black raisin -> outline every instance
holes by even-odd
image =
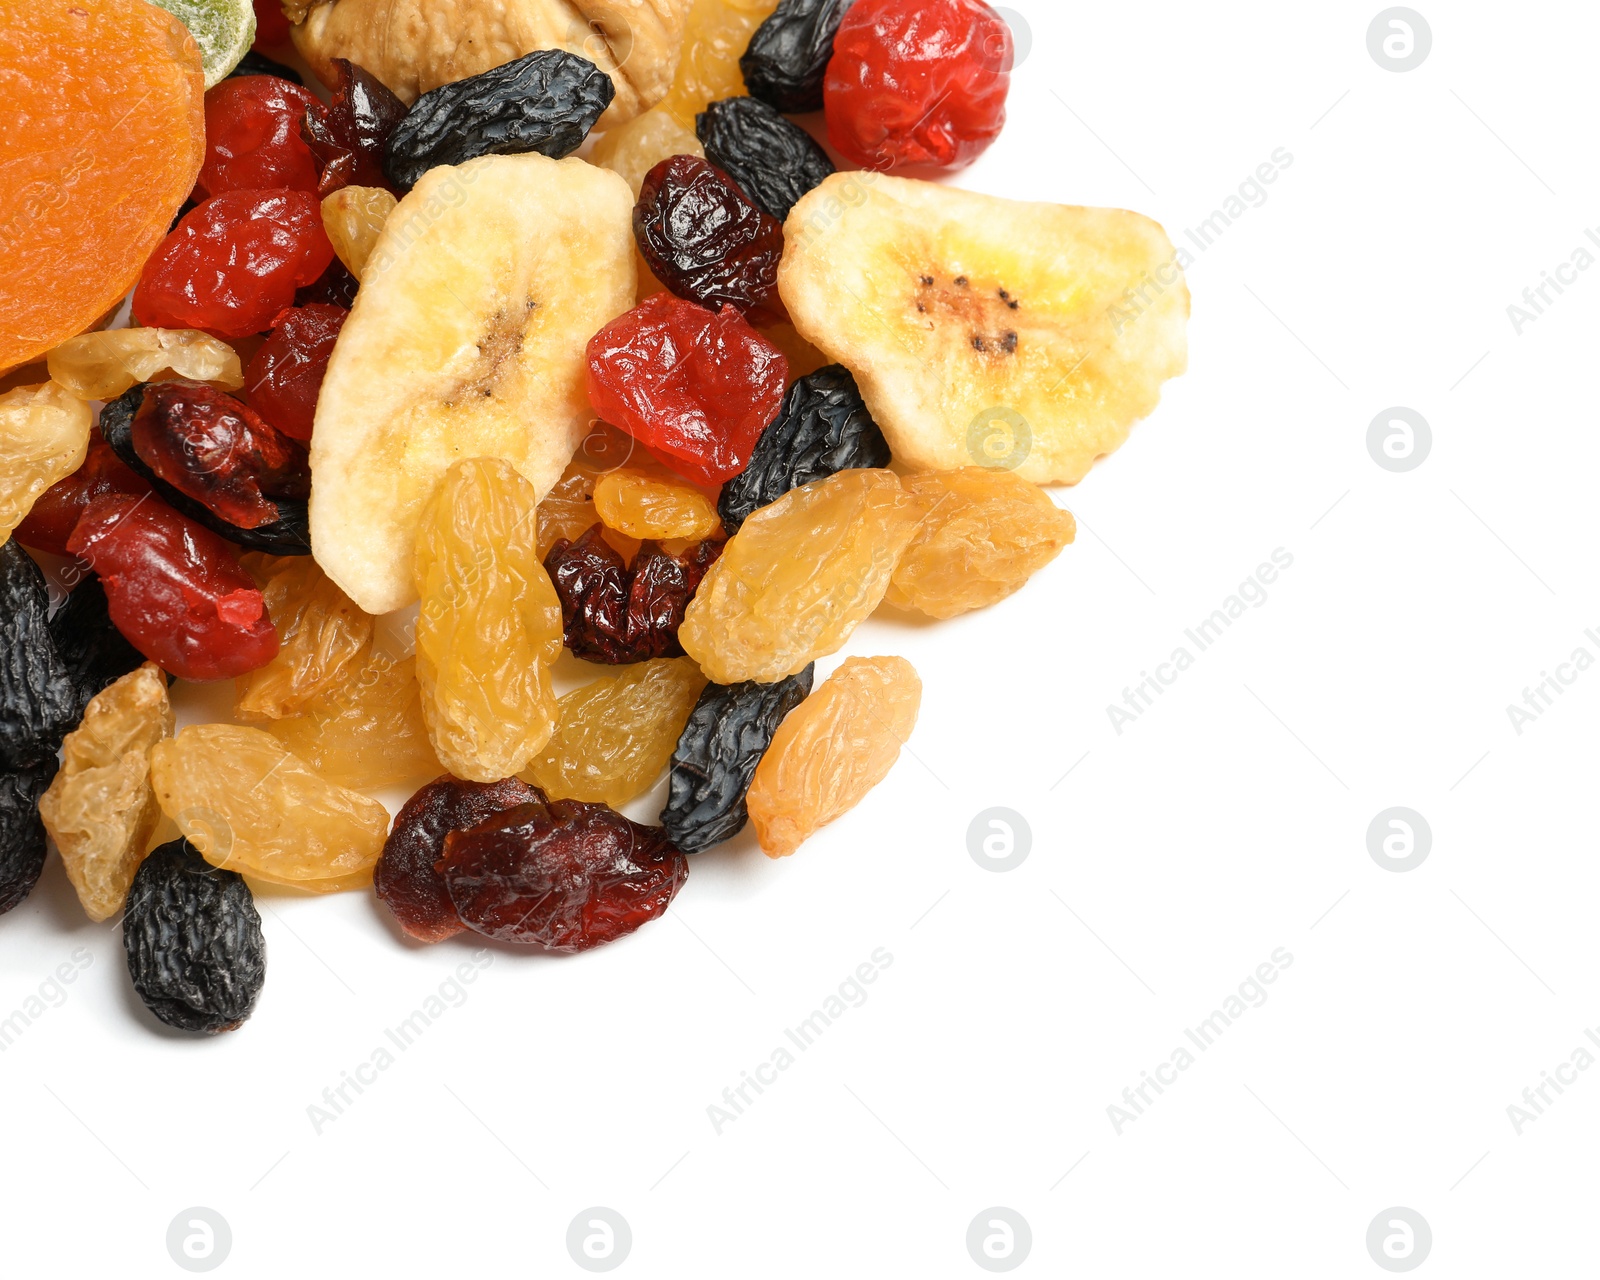
[[[824,79],[841,21],[852,0],[781,0],[772,14],[758,27],[739,63],[749,94],[783,111],[795,113],[822,110]]]
[[[826,153],[805,130],[791,122],[770,105],[752,97],[738,97],[712,103],[696,117],[696,132],[708,159],[734,179],[755,204],[780,223],[786,220],[795,203],[836,171]]]
[[[117,629],[110,619],[106,594],[98,576],[90,575],[74,589],[49,622],[49,631],[59,654],[69,671],[74,684],[74,725],[81,720],[84,708],[95,695],[117,679],[141,666],[145,659]]]
[[[139,456],[133,444],[133,420],[143,401],[145,384],[137,384],[105,406],[100,415],[100,429],[106,441],[121,460],[147,481],[162,499],[181,514],[226,539],[248,549],[279,555],[311,555],[308,508],[304,499],[274,498],[279,514],[278,520],[250,529],[232,525],[215,514],[203,504],[189,497],[158,477]]]
[[[777,274],[784,247],[782,224],[754,204],[730,177],[701,157],[679,154],[657,164],[645,177],[633,215],[634,237],[649,269],[672,293],[716,311],[729,304],[752,318],[776,319]]]
[[[303,85],[303,78],[299,72],[290,67],[275,61],[253,50],[246,51],[242,59],[226,78],[263,75],[272,76],[297,84]]]
[[[22,769],[0,772],[0,914],[10,911],[26,898],[40,877],[46,855],[46,835],[37,804],[56,774],[56,761],[52,759]]]
[[[49,596],[46,579],[36,563],[14,539],[0,545],[0,768],[18,769],[53,760],[64,737],[77,725],[76,687],[70,669],[57,650],[48,627]]]
[[[408,190],[430,167],[459,164],[482,155],[536,152],[559,159],[577,150],[615,95],[614,83],[590,61],[559,49],[541,49],[482,73],[443,86],[421,96],[390,136],[383,168],[395,185]]]
[[[746,794],[755,770],[783,719],[810,694],[814,677],[814,664],[798,674],[774,683],[744,682],[732,685],[708,684],[689,717],[671,761],[668,802],[661,815],[661,823],[672,843],[685,853],[697,853],[733,837],[747,824]]]
[[[891,458],[889,446],[865,405],[852,375],[841,365],[821,368],[791,384],[779,414],[758,440],[746,470],[723,485],[717,508],[730,535],[735,534],[749,515],[794,488],[850,468],[886,468]]]
[[[212,867],[187,841],[179,838],[152,851],[140,866],[131,885],[123,924],[125,952],[134,989],[159,1021],[179,1029],[213,1034],[233,1029],[250,1016],[263,985],[266,957],[260,922],[249,887],[238,873]]]

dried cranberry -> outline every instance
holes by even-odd
[[[322,167],[317,193],[324,196],[347,185],[392,187],[381,166],[390,135],[407,113],[407,108],[376,76],[346,59],[334,57],[331,103],[311,103],[303,114],[299,132]]]
[[[636,824],[604,805],[565,800],[525,804],[469,829],[448,834],[438,868],[461,921],[476,932],[507,942],[537,944],[551,951],[573,953],[619,939],[663,913],[688,876],[688,861],[659,828]]]
[[[309,495],[310,477],[306,451],[239,401],[204,384],[176,381],[148,385],[132,425],[132,442],[139,457],[156,476],[234,526],[249,530],[280,520],[281,512],[271,498],[305,499]]]
[[[120,460],[98,432],[91,432],[85,461],[76,472],[56,483],[39,496],[29,513],[15,530],[15,536],[23,545],[58,555],[67,555],[67,541],[86,507],[95,499],[113,494],[140,495],[149,493],[152,486]]]
[[[340,307],[319,303],[291,309],[275,319],[272,332],[245,369],[245,384],[253,409],[285,435],[303,442],[311,439],[316,404],[327,364],[348,311]]]
[[[830,142],[849,160],[863,167],[882,170],[903,166],[928,166],[951,169],[969,164],[993,142],[1003,126],[1014,50],[1010,31],[1003,19],[983,0],[861,0],[846,13],[836,37],[823,91]]]
[[[228,191],[286,188],[313,193],[317,191],[317,168],[311,152],[299,134],[299,121],[317,100],[308,90],[273,76],[260,75],[225,79],[205,93],[206,153],[196,186],[203,195],[216,196]]]
[[[68,543],[70,553],[87,561],[100,576],[115,626],[146,656],[179,678],[199,681],[233,678],[262,666],[276,655],[280,642],[259,590],[223,539],[178,514],[154,496],[101,498],[88,507]]]
[[[744,470],[758,436],[779,410],[788,378],[788,362],[780,350],[754,329],[731,307],[715,313],[666,293],[656,294],[600,331],[588,344],[588,393],[598,416],[626,431],[686,477],[712,488]]]
[[[419,789],[399,811],[375,869],[374,883],[377,896],[387,905],[406,934],[423,942],[439,942],[465,929],[435,868],[444,851],[444,841],[450,833],[477,825],[519,805],[546,800],[542,792],[516,778],[486,784],[460,780],[447,775]]]
[[[669,555],[653,542],[642,543],[630,568],[604,538],[602,525],[596,524],[573,542],[561,538],[552,547],[544,562],[563,609],[564,643],[575,656],[592,662],[620,665],[683,654],[676,635],[685,611],[707,570],[720,553],[724,543],[707,541],[688,548],[681,557]]]
[[[783,225],[756,206],[740,187],[721,170],[699,156],[676,155],[656,165],[645,177],[633,215],[633,230],[641,253],[654,275],[676,295],[715,310],[728,305],[769,320],[782,316],[775,304],[778,267],[783,254]]]
[[[318,279],[333,259],[333,249],[324,231],[318,199],[310,192],[283,190],[230,191],[205,201],[184,217],[147,262],[134,295],[133,314],[145,327],[198,328],[230,339],[262,332],[294,300],[295,290]]]
[[[288,43],[290,39],[291,24],[278,0],[252,0],[257,23],[257,32],[253,47],[276,48]]]

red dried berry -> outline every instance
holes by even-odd
[[[99,432],[91,432],[85,461],[76,472],[53,485],[38,497],[29,513],[15,530],[15,536],[25,546],[59,555],[67,555],[67,541],[86,507],[97,498],[113,495],[143,495],[151,492],[151,485],[119,459]]]
[[[714,310],[731,305],[747,315],[774,320],[782,318],[781,303],[777,303],[777,276],[784,246],[782,224],[756,206],[730,177],[702,157],[679,154],[657,164],[645,177],[633,215],[633,229],[639,249],[651,271],[674,294]]]
[[[255,75],[224,79],[205,93],[206,153],[196,186],[203,196],[216,196],[228,191],[286,188],[313,193],[317,192],[317,167],[310,149],[300,136],[299,125],[308,108],[317,105],[317,99],[304,88],[274,76]]]
[[[328,362],[339,333],[349,313],[343,308],[318,302],[286,311],[274,320],[272,332],[245,369],[245,387],[254,410],[282,433],[305,443],[311,439],[317,400]]]
[[[291,26],[279,0],[252,0],[257,22],[257,33],[252,47],[258,49],[273,49],[289,43]]]
[[[264,665],[277,654],[280,639],[265,609],[263,597],[226,542],[154,498],[121,496],[98,499],[87,508],[67,544],[70,553],[88,562],[101,577],[113,623],[142,654],[179,678],[200,681],[234,678]]]
[[[902,166],[929,166],[951,170],[969,164],[993,142],[1003,126],[1014,51],[1010,29],[984,0],[860,0],[846,14],[837,34],[823,89],[830,142],[848,159],[865,168],[887,170]]]
[[[780,408],[788,379],[788,363],[782,352],[730,307],[716,313],[665,292],[655,295],[598,332],[588,345],[588,393],[599,417],[623,429],[686,477],[711,489],[744,470],[758,437]]]
[[[683,655],[676,635],[686,609],[705,574],[722,550],[723,541],[707,541],[688,548],[682,556],[669,555],[652,542],[642,543],[630,568],[604,538],[598,523],[573,542],[561,538],[552,547],[544,563],[563,608],[563,643],[577,658],[615,666]]]
[[[310,495],[310,475],[306,451],[236,399],[203,384],[179,381],[148,385],[131,427],[133,446],[140,460],[159,478],[237,528],[254,529],[278,520],[282,513],[272,498],[302,500]]]
[[[659,828],[636,824],[604,805],[570,801],[527,803],[477,826],[446,836],[444,856],[437,867],[461,921],[476,932],[507,942],[537,944],[551,951],[573,953],[616,940],[661,915],[688,877],[688,862]]]
[[[463,781],[447,775],[419,789],[399,811],[375,868],[374,882],[377,895],[389,908],[404,932],[417,940],[430,943],[444,940],[466,929],[451,902],[445,883],[434,868],[443,855],[446,837],[453,832],[472,827],[525,803],[545,801],[544,793],[516,778],[486,784]]]
[[[304,113],[299,132],[322,167],[318,193],[324,196],[347,185],[393,188],[381,165],[391,133],[407,114],[407,107],[373,74],[343,58],[335,58],[331,102],[326,105],[314,102]]]
[[[319,201],[310,192],[283,190],[232,190],[207,200],[184,216],[147,262],[133,299],[134,316],[145,327],[198,328],[230,339],[262,332],[294,300],[296,289],[318,280],[333,259],[333,249],[323,228]]]
[[[294,306],[329,305],[348,311],[352,307],[359,287],[359,281],[347,270],[336,256],[317,280],[297,291],[294,298]]]

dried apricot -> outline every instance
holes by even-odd
[[[279,633],[280,649],[270,662],[236,681],[235,716],[250,720],[278,720],[298,713],[321,694],[344,682],[372,642],[373,622],[323,572],[310,557],[282,557],[262,590],[265,607]]]
[[[852,808],[890,772],[914,726],[920,704],[921,682],[911,664],[899,657],[848,658],[810,697],[784,719],[757,767],[745,802],[762,850],[771,858],[789,855],[814,832]]]
[[[31,511],[36,500],[54,485],[76,472],[86,459],[92,419],[88,405],[68,394],[61,386],[52,381],[39,386],[21,387],[0,394],[0,542],[4,542]]]
[[[595,487],[593,498],[594,511],[607,527],[639,540],[685,539],[698,542],[721,531],[721,519],[714,504],[702,491],[689,484],[631,469],[618,469],[600,478]]]
[[[229,345],[201,331],[190,329],[130,328],[87,333],[64,342],[49,353],[47,360],[52,380],[83,401],[111,401],[137,384],[161,380],[158,375],[166,374],[230,391],[238,389],[244,382],[239,355]]]
[[[4,83],[7,125],[0,133],[0,368],[24,364],[94,325],[132,286],[195,184],[204,148],[203,79],[200,50],[178,19],[143,0],[75,0],[70,4],[10,5],[5,12],[6,38],[0,50],[0,83]]]

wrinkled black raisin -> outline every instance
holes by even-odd
[[[0,771],[0,914],[10,911],[26,898],[40,877],[46,855],[46,833],[38,809],[39,801],[58,771],[53,759],[18,770]]]
[[[805,130],[791,122],[770,105],[752,97],[738,97],[712,103],[696,117],[696,132],[708,159],[734,179],[755,204],[780,223],[786,220],[795,203],[836,171],[826,153]]]
[[[814,664],[798,674],[775,683],[744,682],[732,685],[708,684],[690,715],[671,760],[668,802],[661,815],[661,824],[674,844],[685,853],[697,853],[733,837],[747,824],[745,796],[760,760],[785,716],[803,701],[813,688]]]
[[[74,684],[74,726],[81,720],[84,709],[94,696],[117,679],[141,666],[145,659],[117,629],[110,619],[106,594],[98,576],[90,575],[71,592],[66,601],[49,620],[49,632]]]
[[[0,545],[0,768],[18,769],[53,760],[63,739],[77,724],[76,688],[71,672],[55,646],[48,627],[49,596],[46,581],[39,567],[14,539]]]
[[[250,49],[226,78],[230,78],[263,75],[272,76],[303,86],[303,78],[299,72],[288,66],[275,61]]]
[[[421,96],[390,136],[384,167],[391,181],[408,190],[430,167],[459,164],[482,155],[536,152],[559,159],[577,150],[615,95],[615,85],[592,62],[560,49],[541,49],[485,72],[443,86]]]
[[[746,470],[723,486],[717,507],[731,537],[750,514],[796,487],[847,469],[887,467],[891,457],[889,446],[870,414],[848,369],[832,364],[797,380],[787,391],[782,409],[758,440]]]
[[[100,429],[106,441],[121,460],[147,481],[162,499],[181,514],[226,539],[248,549],[279,555],[311,555],[308,509],[306,501],[287,498],[273,499],[280,513],[279,520],[251,529],[235,526],[219,517],[203,504],[189,497],[161,479],[141,459],[134,447],[132,425],[143,399],[145,384],[137,384],[115,400],[105,405],[100,418]]]
[[[233,1029],[250,1016],[263,985],[266,957],[260,922],[249,887],[238,873],[212,867],[187,841],[179,838],[152,851],[140,866],[131,885],[123,924],[125,952],[134,989],[159,1021],[179,1029],[213,1034]]]
[[[841,20],[854,0],[781,0],[772,14],[758,27],[739,63],[749,93],[782,111],[795,113],[822,110],[825,75]]]
[[[645,177],[633,215],[633,229],[639,250],[650,270],[672,293],[716,311],[729,304],[751,318],[776,318],[777,275],[784,248],[782,225],[753,202],[729,176],[701,157],[679,154],[657,164]]]

